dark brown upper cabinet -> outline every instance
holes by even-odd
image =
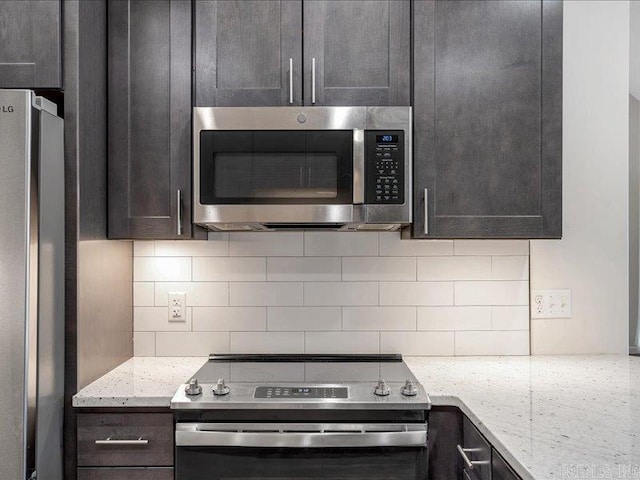
[[[191,2],[180,0],[113,0],[108,3],[108,150],[109,200],[108,233],[110,238],[188,238],[192,237],[191,207]]]
[[[356,0],[352,1],[316,0],[210,0],[195,2],[195,106],[256,106],[315,105],[410,105],[410,0]]]
[[[207,0],[194,2],[195,22],[194,32],[195,44],[195,106],[259,106],[300,105],[302,100],[302,3],[298,0]]]
[[[414,220],[412,232],[414,238],[560,238],[562,231],[562,2],[558,0],[473,1],[414,1],[413,6],[414,205]]]
[[[55,89],[62,89],[61,25],[61,2],[57,0],[0,0],[0,88]]]
[[[400,105],[410,105],[410,2],[394,0],[303,0],[304,18],[304,101],[306,105]]]

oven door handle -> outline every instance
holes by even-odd
[[[215,424],[199,424],[177,423],[176,428],[176,446],[223,447],[272,448],[344,448],[367,447],[425,447],[427,438],[427,425],[415,424],[408,425],[401,429],[389,429],[377,431],[333,430],[327,429],[304,431],[283,431],[267,430],[270,424],[263,424],[264,431],[223,430]]]

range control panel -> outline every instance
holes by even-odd
[[[365,167],[366,185],[365,204],[403,204],[405,195],[404,188],[404,131],[365,130]]]
[[[276,399],[299,398],[322,399],[348,399],[348,387],[308,387],[304,386],[300,387],[268,386],[259,386],[255,388],[254,398],[259,399]]]

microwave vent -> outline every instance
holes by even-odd
[[[394,231],[399,229],[401,225],[395,224],[360,224],[356,226],[355,230],[360,231]]]

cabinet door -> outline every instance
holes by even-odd
[[[300,105],[302,97],[302,11],[301,0],[208,0],[195,2],[195,106],[259,106]]]
[[[109,175],[109,238],[189,238],[191,230],[191,2],[179,0],[114,0],[109,2],[108,21],[108,97],[109,117],[108,121]]]
[[[513,470],[510,466],[496,450],[492,448],[492,480],[520,480],[520,478]]]
[[[449,480],[462,478],[462,463],[456,445],[462,445],[463,437],[462,415],[459,409],[455,407],[435,406],[428,413],[428,476],[429,480]]]
[[[61,70],[61,4],[59,0],[0,0],[0,88],[44,88],[57,89],[62,87]]]
[[[410,105],[410,2],[406,0],[304,0],[304,101],[306,105]]]
[[[418,1],[414,3],[414,237],[449,238],[557,238],[561,236],[562,66],[562,2],[554,0],[473,1]],[[425,207],[429,213],[425,227]]]

